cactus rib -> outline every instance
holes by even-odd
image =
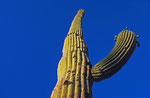
[[[86,45],[83,39],[82,28],[82,23],[81,25],[82,18],[84,15],[84,10],[80,9],[82,10],[79,10],[74,19],[71,25],[70,29],[66,38],[65,38],[63,50],[63,55],[58,65],[57,72],[57,76],[58,78],[57,83],[51,95],[51,98],[92,98],[91,91],[92,84],[91,81],[92,81],[90,77],[91,77],[90,72],[91,66],[88,59],[88,50]]]
[[[115,46],[114,47],[110,53],[101,61],[94,66],[91,70],[93,81],[99,81],[107,78],[111,76],[115,73],[120,69],[122,68],[122,67],[127,61],[130,57],[134,50],[136,46],[136,37],[134,33],[135,32],[130,31],[127,29],[126,31],[124,30],[118,34],[118,35]]]
[[[77,12],[77,13],[72,22],[71,26],[67,35],[64,41],[64,44],[62,52],[63,53],[62,57],[59,62],[57,70],[57,82],[51,94],[50,98],[92,98],[92,86],[94,81],[99,81],[107,78],[111,76],[119,70],[125,64],[132,54],[136,46],[136,43],[139,47],[139,43],[136,39],[140,36],[135,36],[134,32],[131,31],[127,28],[119,33],[118,36],[115,36],[115,45],[111,52],[102,60],[98,62],[93,68],[88,58],[88,49],[83,39],[82,24],[82,19],[84,15],[84,10],[82,9]]]

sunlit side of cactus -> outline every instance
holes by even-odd
[[[79,10],[74,19],[71,25],[70,29],[66,38],[65,39],[63,49],[63,55],[58,65],[57,71],[57,75],[58,79],[55,88],[54,88],[50,97],[53,98],[92,98],[92,85],[94,81],[99,81],[107,78],[111,76],[119,70],[127,61],[130,57],[134,50],[136,46],[137,40],[136,42],[137,37],[135,35],[132,31],[126,29],[119,33],[117,37],[115,37],[116,43],[114,47],[110,53],[102,60],[93,67],[92,67],[90,62],[88,58],[88,50],[86,45],[83,39],[82,25],[81,22],[84,15],[84,10],[80,9],[82,10]]]

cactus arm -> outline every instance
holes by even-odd
[[[128,60],[132,54],[136,46],[137,41],[136,40],[137,37],[135,36],[134,32],[131,31],[127,29],[128,30],[123,30],[123,31],[119,33],[117,37],[115,37],[116,42],[114,47],[110,53],[102,60],[95,65],[91,70],[92,77],[93,81],[99,81],[107,78],[111,76],[116,73],[116,72],[122,68],[122,67]]]

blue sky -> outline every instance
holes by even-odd
[[[126,64],[119,72],[110,78],[103,81],[94,83],[93,88],[93,98],[150,98],[149,92],[150,86],[150,70],[149,62],[150,38],[150,1],[148,0],[80,0],[73,1],[69,0],[5,0],[1,0],[0,3],[0,98],[49,98],[51,92],[54,87],[57,80],[57,65],[62,55],[62,51],[63,43],[65,36],[66,36],[73,18],[78,10],[79,9],[85,9],[85,15],[83,21],[83,27],[84,39],[88,47],[89,51],[89,58],[93,66],[110,52],[114,45],[114,36],[127,27],[138,35],[140,35],[139,41],[142,47],[137,47],[129,61]]]

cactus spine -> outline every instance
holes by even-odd
[[[127,61],[133,52],[135,48],[137,43],[136,38],[137,38],[133,32],[128,30],[124,30],[118,34],[119,35],[115,37],[116,43],[114,47],[110,53],[103,60],[98,63],[92,68],[90,61],[89,63],[88,54],[88,50],[86,45],[83,39],[82,24],[81,24],[83,16],[84,16],[84,10],[80,9],[82,10],[79,10],[74,19],[71,25],[70,29],[66,38],[65,39],[63,49],[63,55],[58,65],[57,71],[57,75],[58,79],[55,87],[52,92],[51,97],[52,98],[92,98],[92,85],[94,81],[98,81],[102,80],[111,76],[119,70]]]

